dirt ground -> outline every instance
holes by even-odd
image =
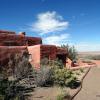
[[[34,92],[32,94],[32,100],[56,100],[57,96],[58,95],[62,93],[62,89],[60,87],[54,86],[52,87],[39,87],[35,88]],[[63,93],[68,94],[70,94],[72,96],[73,95],[78,91],[79,87],[75,89],[71,89],[67,87],[63,88]],[[76,73],[76,75],[80,81],[85,74],[88,69],[89,68],[85,68],[84,70],[83,68],[84,72],[80,73],[80,70],[76,70],[73,72],[77,73],[76,72],[80,74],[81,75],[77,75]]]
[[[92,60],[93,64],[94,62],[99,68],[100,66],[100,60]]]

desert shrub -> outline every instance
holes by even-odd
[[[25,96],[27,92],[28,93],[32,91],[33,91],[33,82],[32,84],[33,78],[32,80],[28,77],[33,74],[33,70],[30,64],[29,63],[27,56],[28,58],[28,54],[25,54],[21,55],[17,54],[15,55],[14,55],[11,57],[9,62],[7,68],[1,70],[4,70],[0,72],[2,72],[3,75],[3,73],[7,73],[5,79],[3,77],[0,81],[0,94],[3,95],[4,95],[4,100],[16,100],[14,99],[18,98],[18,100],[25,100]]]
[[[39,86],[43,86],[41,87],[46,86],[48,86],[53,85],[54,81],[53,77],[54,73],[54,70],[57,68],[63,68],[63,66],[62,61],[58,60],[59,59],[53,60],[48,61],[48,59],[44,58],[43,60],[42,58],[41,65],[41,66],[39,70],[35,70],[34,78],[35,82],[36,85]]]
[[[53,73],[51,68],[43,66],[40,68],[40,69],[35,71],[34,80],[36,85],[39,86],[43,87],[44,86],[48,86],[52,85],[53,81],[52,77],[52,73]]]
[[[73,88],[73,89],[78,87],[79,85],[80,87],[80,80],[79,82],[75,76],[73,76],[67,80],[67,87]]]
[[[56,100],[71,100],[71,98],[70,94],[59,94],[58,96],[57,94]]]
[[[54,68],[64,68],[64,64],[63,64],[62,60],[60,60],[57,58],[56,60],[52,60],[49,62],[49,66],[53,67]]]
[[[48,63],[48,60],[46,59],[44,59],[43,61],[44,63],[42,63],[40,68],[39,70],[35,70],[34,76],[34,80],[36,85],[41,87],[50,86],[54,84],[56,85],[63,86],[67,86],[72,88],[78,86],[76,85],[77,81],[77,78],[75,77],[73,72],[72,71],[65,68],[63,66],[62,62],[58,60],[58,59],[54,61],[55,60],[49,61],[49,64],[45,63],[45,61],[46,60]]]
[[[42,59],[40,64],[42,65],[40,66],[48,66],[49,62],[48,57],[47,59],[46,57]]]
[[[56,84],[62,86],[66,86],[70,87],[76,83],[77,81],[77,79],[72,71],[68,70],[65,68],[59,69],[61,68],[55,68],[54,71],[53,76],[55,85]],[[69,84],[70,84],[70,85],[69,86]]]
[[[58,96],[57,94],[56,100],[64,100],[65,95],[63,94],[59,94]]]
[[[54,71],[54,77],[53,75],[55,84],[57,84],[61,86],[64,86],[66,81],[67,75],[67,71],[64,69],[60,69],[56,68]]]
[[[52,61],[50,61],[48,65],[47,63],[47,67],[46,64],[43,63],[40,68],[40,69],[35,71],[34,77],[35,83],[37,86],[41,86],[41,87],[53,85],[54,84],[60,86],[73,86],[77,80],[77,79],[72,71],[65,68],[64,67],[62,63],[62,62],[57,59],[58,60]],[[72,85],[69,85],[70,84]]]
[[[79,69],[81,73],[84,73],[84,70],[85,69],[81,68]]]
[[[95,56],[91,56],[90,59],[95,60],[100,60],[100,55],[93,55]]]
[[[78,55],[77,51],[74,46],[64,45],[61,46],[61,47],[67,50],[68,54],[68,58],[72,60],[73,61],[77,61],[78,57]]]
[[[93,62],[89,59],[83,59],[82,62],[85,63],[91,63]]]
[[[62,60],[59,60],[58,58],[54,60],[48,60],[47,58],[43,58],[41,61],[41,66],[50,67],[56,67],[63,68],[64,66]]]
[[[79,72],[74,73],[77,75],[78,75],[82,74]]]
[[[70,96],[69,92],[64,91],[62,87],[61,89],[61,93],[56,96],[56,100],[71,100],[71,94]]]

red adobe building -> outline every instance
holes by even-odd
[[[30,60],[30,62],[34,67],[39,68],[40,66],[41,60],[44,58],[48,58],[50,60],[55,60],[57,58],[63,61],[64,64],[66,64],[66,61],[67,51],[59,47],[57,47],[54,45],[43,45],[42,43],[42,39],[38,37],[29,37],[25,35],[25,32],[23,32],[17,35],[15,32],[0,30],[0,66],[3,66],[8,63],[10,55],[17,53],[24,53],[26,51],[29,53],[30,57],[29,62]]]

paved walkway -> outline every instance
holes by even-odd
[[[92,68],[91,68],[89,72],[83,81],[82,89],[81,90],[76,96],[74,99],[75,100],[100,100],[100,67],[94,67]]]

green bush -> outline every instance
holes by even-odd
[[[57,58],[56,60],[52,60],[49,62],[49,66],[54,67],[52,68],[57,68],[55,67],[60,68],[64,68],[64,64],[63,64],[62,60],[60,60]]]
[[[71,78],[67,80],[67,87],[73,88],[73,89],[78,87],[79,85],[80,87],[80,81],[78,81],[76,77],[72,76]]]
[[[55,69],[63,69],[63,66],[62,61],[58,60],[59,59],[48,61],[45,57],[41,62],[41,66],[39,70],[35,70],[34,79],[35,80],[35,84],[38,86],[49,86],[53,84],[55,79],[54,78],[55,73]]]
[[[81,68],[79,69],[81,73],[84,73],[84,70],[85,69]]]
[[[43,86],[41,87],[48,86],[53,85],[53,84],[61,86],[70,86],[74,85],[77,80],[77,79],[72,71],[67,69],[63,67],[61,62],[57,60],[53,61],[51,61],[48,66],[44,65],[45,66],[42,65],[40,69],[41,70],[36,70],[34,76],[35,84],[38,86]],[[70,82],[71,85],[69,85]]]
[[[54,83],[61,86],[66,86],[70,87],[74,85],[75,83],[76,81],[77,83],[77,78],[75,77],[73,72],[69,70],[68,70],[65,68],[59,69],[61,68],[56,68],[55,67],[53,76],[54,80]],[[70,85],[69,86],[69,84],[70,84]]]
[[[48,60],[47,58],[43,58],[41,61],[41,66],[50,67],[56,67],[63,68],[64,66],[62,62],[63,61],[58,59],[58,58],[54,60]]]
[[[59,94],[58,96],[57,94],[56,100],[64,100],[65,95],[63,94]]]
[[[54,71],[54,77],[53,75],[54,79],[54,83],[60,85],[60,86],[64,86],[67,78],[67,71],[64,69],[60,69],[56,68]]]
[[[71,94],[70,96],[69,92],[63,90],[63,88],[61,88],[61,93],[57,95],[56,100],[71,100]]]
[[[72,60],[73,61],[77,61],[78,57],[78,54],[74,46],[64,45],[61,46],[61,47],[67,50],[68,54],[68,58]]]

